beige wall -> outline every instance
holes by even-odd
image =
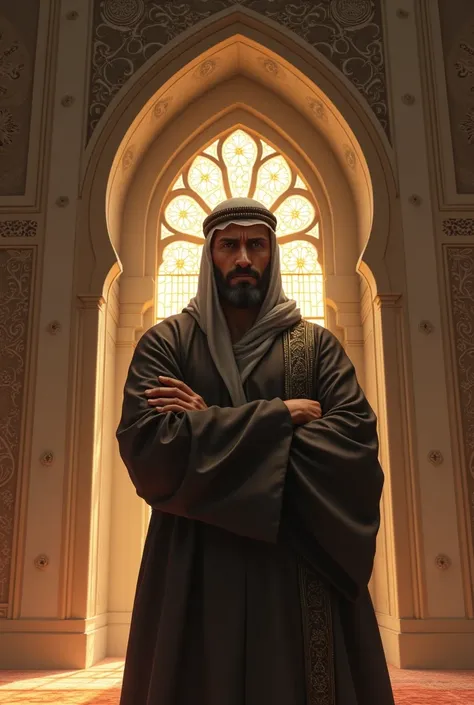
[[[280,17],[268,19],[271,3],[253,2],[249,10],[217,12],[211,3],[194,0],[192,23],[180,16],[165,33],[149,27],[146,41],[164,45],[155,55],[145,45],[138,52],[117,44],[127,23],[152,24],[139,3],[80,3],[31,0],[28,13],[0,0],[1,61],[21,65],[19,81],[0,71],[0,327],[2,346],[0,369],[0,666],[84,666],[108,654],[123,655],[148,511],[136,495],[119,460],[114,436],[124,379],[136,337],[152,321],[157,217],[171,175],[211,136],[239,121],[273,139],[304,173],[321,205],[324,224],[326,285],[330,307],[329,324],[345,342],[378,415],[386,482],[376,563],[371,588],[389,661],[407,667],[474,667],[473,573],[474,505],[472,402],[474,239],[474,152],[469,41],[465,29],[474,18],[469,2],[448,6],[427,0],[378,3],[375,16],[364,1],[352,15],[343,2],[327,5],[328,16],[309,32],[288,4]],[[359,44],[373,40],[369,72],[355,75],[359,89],[349,80]],[[321,44],[325,21],[348,40],[328,53]],[[104,51],[113,50],[123,61],[103,62]],[[123,66],[132,74],[119,91]]]

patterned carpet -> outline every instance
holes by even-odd
[[[38,671],[0,671],[0,703],[30,705],[38,703],[64,705],[118,705],[123,665],[123,661],[109,658],[90,669],[82,671],[58,671],[54,672]],[[474,705],[474,671],[402,671],[392,668],[390,670],[397,705]]]

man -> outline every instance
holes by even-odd
[[[121,454],[138,493],[153,509],[139,577],[125,668],[121,705],[393,705],[390,683],[367,585],[372,569],[383,479],[379,464],[375,416],[358,385],[354,369],[335,337],[327,329],[303,322],[294,301],[287,300],[282,289],[275,215],[251,199],[232,199],[218,206],[204,222],[204,245],[197,295],[183,312],[151,328],[138,342],[126,383],[122,418],[117,433]]]

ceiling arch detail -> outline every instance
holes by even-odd
[[[192,0],[176,3],[135,0],[95,0],[94,4],[88,114],[88,134],[89,138],[115,96],[153,56],[159,53],[226,15],[246,15],[272,27],[276,27],[315,49],[351,82],[367,102],[385,131],[389,135],[386,77],[380,0],[321,0],[309,3],[304,0],[274,0],[270,2],[266,0]],[[215,70],[211,62],[198,68],[198,78],[204,78]],[[270,73],[275,70],[275,66],[268,64],[262,67]],[[158,111],[167,109],[164,104],[156,107]]]

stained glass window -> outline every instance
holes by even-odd
[[[203,239],[202,222],[218,203],[228,198],[239,196],[255,198],[266,205],[278,218],[277,236],[279,241],[283,284],[287,296],[296,300],[305,318],[324,324],[323,276],[321,266],[321,246],[318,210],[313,197],[303,179],[290,164],[284,155],[257,135],[239,128],[218,138],[189,162],[172,185],[164,203],[160,223],[159,264],[157,287],[157,319],[161,320],[182,310],[196,293]]]

